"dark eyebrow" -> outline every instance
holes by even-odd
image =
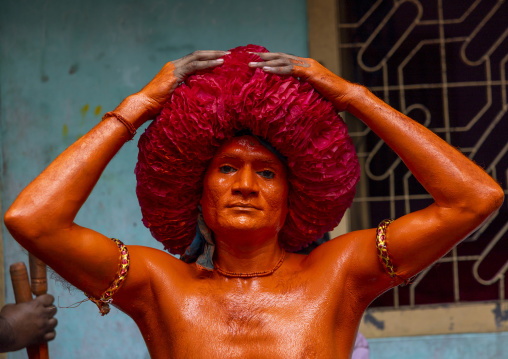
[[[266,160],[262,160],[258,161],[266,164],[281,166],[283,166],[280,163],[271,159],[267,159]]]
[[[257,161],[267,165],[277,166],[284,167],[284,164],[281,164],[280,161],[277,161],[273,159],[267,158],[265,159],[258,159]],[[226,160],[230,159],[231,160],[236,160],[240,159],[239,157],[231,154],[222,154],[218,156],[218,159]]]
[[[239,158],[238,157],[234,155],[226,154],[222,154],[217,157],[219,159],[230,159],[234,160]]]

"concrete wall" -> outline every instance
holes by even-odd
[[[448,335],[418,336],[416,337],[395,337],[379,339],[369,339],[370,351],[370,359],[460,359],[504,359],[508,358],[507,348],[508,338],[508,331],[503,333]]]
[[[181,57],[197,49],[226,49],[254,42],[275,51],[282,51],[307,56],[306,4],[304,0],[211,0],[161,1],[103,0],[74,1],[54,0],[39,1],[3,0],[0,9],[0,92],[1,186],[2,207],[5,211],[19,192],[63,150],[100,120],[102,114],[112,109],[126,96],[137,91],[155,75],[165,62]],[[147,351],[137,328],[127,316],[115,309],[107,316],[101,318],[95,306],[87,301],[76,308],[59,309],[57,337],[50,345],[50,356],[56,358],[146,358]],[[128,244],[150,245],[160,248],[140,222],[141,215],[134,192],[135,180],[133,172],[137,154],[136,140],[125,145],[106,170],[95,190],[78,216],[76,222],[121,239]],[[27,261],[27,255],[3,228],[5,268],[17,261]],[[77,289],[70,293],[50,280],[49,290],[58,298],[60,307],[69,306],[85,298]],[[6,274],[6,301],[14,302],[9,274]],[[9,354],[9,358],[26,358],[26,351]]]

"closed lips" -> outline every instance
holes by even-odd
[[[238,207],[245,208],[249,208],[260,209],[250,204],[246,203],[235,203],[228,206],[230,208]]]

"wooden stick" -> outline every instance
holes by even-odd
[[[28,277],[27,268],[23,262],[18,262],[10,265],[10,272],[15,298],[17,304],[31,301],[33,299],[32,296]]]
[[[23,262],[18,262],[10,265],[10,272],[15,298],[17,304],[28,302],[33,300],[29,281],[27,268]],[[28,359],[49,359],[47,348],[47,343],[43,343],[46,347],[46,351],[44,354],[44,347],[41,352],[39,345],[33,345],[27,347]]]
[[[34,295],[39,296],[47,293],[47,274],[46,267],[45,263],[40,260],[30,253],[29,258],[30,276],[31,290]]]
[[[28,276],[27,268],[23,262],[18,262],[10,265],[10,272],[15,298],[16,304],[24,303],[33,300],[29,281]],[[27,351],[29,359],[39,359],[38,352],[38,348],[35,346],[27,347]]]
[[[46,267],[45,263],[40,260],[36,257],[33,254],[29,253],[29,262],[30,272],[31,286],[31,290],[34,295],[39,296],[47,293],[47,274]],[[34,352],[38,354],[32,359],[49,359],[49,355],[48,346],[47,342],[38,345],[34,345]],[[31,358],[29,353],[29,359]]]

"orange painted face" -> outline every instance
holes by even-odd
[[[233,138],[221,146],[212,160],[205,175],[203,193],[201,201],[203,216],[207,224],[216,235],[226,235],[239,234],[244,231],[253,231],[262,236],[276,236],[283,226],[287,214],[288,186],[286,167],[277,156],[260,143],[258,139],[252,136],[242,136]]]

